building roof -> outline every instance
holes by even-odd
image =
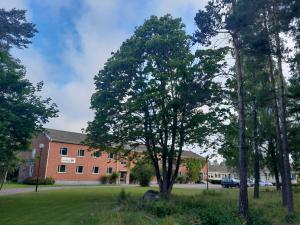
[[[51,141],[55,141],[59,142],[75,144],[82,144],[82,143],[86,138],[86,134],[73,132],[67,131],[58,130],[54,129],[48,129],[47,127],[45,134],[49,137]]]
[[[222,163],[218,165],[209,164],[209,172],[216,172],[229,173],[231,172],[224,163]]]
[[[72,132],[46,128],[46,130],[45,134],[49,137],[50,141],[54,141],[59,142],[73,144],[83,144],[84,140],[85,140],[87,135],[83,133]],[[182,158],[204,158],[198,154],[189,150],[184,150],[182,154]],[[134,146],[134,151],[142,152],[146,150],[146,147],[142,144],[135,147]]]

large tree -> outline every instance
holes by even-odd
[[[218,125],[218,120],[223,118],[221,114],[207,108],[217,107],[215,103],[222,100],[219,83],[214,82],[215,76],[220,73],[225,50],[198,50],[194,55],[191,50],[191,38],[186,33],[181,19],[173,19],[169,14],[160,18],[153,16],[135,30],[134,35],[124,42],[118,51],[112,54],[111,58],[107,61],[104,67],[95,78],[96,92],[92,97],[91,104],[96,113],[94,120],[90,122],[87,130],[88,136],[88,143],[93,146],[105,149],[113,147],[120,149],[126,144],[144,144],[154,167],[161,194],[169,196],[178,173],[183,148],[185,144],[201,144],[206,140],[206,136]]]
[[[19,48],[26,47],[32,37],[36,31],[33,25],[26,22],[25,15],[25,11],[21,10],[16,10],[6,11],[1,8],[0,13],[1,26],[0,24],[0,180],[2,183],[8,170],[16,161],[17,152],[28,150],[32,137],[42,130],[43,124],[47,122],[49,118],[56,116],[57,110],[56,105],[52,103],[50,98],[43,99],[39,94],[43,85],[42,81],[35,86],[25,77],[26,73],[25,67],[21,65],[19,60],[13,58],[9,53],[9,49],[14,46]]]
[[[249,223],[248,210],[247,174],[248,164],[246,142],[246,134],[245,125],[246,121],[245,110],[245,86],[244,88],[245,77],[242,66],[243,58],[242,49],[243,51],[243,44],[241,38],[242,33],[247,29],[254,19],[254,13],[258,5],[253,4],[253,2],[248,0],[216,0],[214,1],[209,1],[204,10],[199,10],[195,17],[195,21],[198,28],[195,34],[195,37],[198,42],[203,44],[210,45],[214,39],[216,37],[220,34],[226,34],[231,43],[234,61],[234,66],[237,88],[236,86],[237,102],[237,109],[239,124],[239,164],[240,183],[239,206],[239,215]]]

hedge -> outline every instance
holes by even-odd
[[[55,184],[55,180],[51,177],[47,177],[45,178],[39,178],[38,180],[38,184],[41,185],[51,185]],[[36,185],[37,183],[37,178],[35,177],[31,177],[27,178],[23,180],[23,184]]]

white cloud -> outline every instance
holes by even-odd
[[[26,4],[24,0],[2,0],[0,3],[0,8],[3,8],[8,10],[14,8],[23,9],[27,9]]]
[[[51,97],[58,106],[60,111],[58,118],[51,119],[50,123],[45,126],[49,127],[80,132],[82,128],[86,128],[87,122],[93,119],[93,112],[89,109],[90,105],[90,97],[94,91],[93,78],[103,66],[112,51],[115,51],[127,37],[129,37],[134,27],[129,28],[125,26],[121,26],[120,23],[127,24],[141,25],[146,18],[153,14],[162,15],[167,13],[171,13],[177,17],[186,14],[191,9],[193,14],[207,1],[191,0],[156,0],[152,2],[141,5],[140,1],[129,1],[124,4],[124,1],[119,0],[111,1],[102,1],[86,0],[80,2],[83,8],[79,11],[80,13],[74,22],[74,27],[76,35],[70,31],[66,31],[60,35],[66,46],[61,52],[61,63],[71,69],[67,76],[67,81],[63,83],[59,83],[52,78],[54,74],[65,75],[56,63],[47,61],[47,57],[41,54],[39,49],[32,47],[31,45],[29,49],[13,51],[15,55],[20,58],[27,69],[28,78],[35,83],[43,80],[45,84],[43,94],[46,97]],[[51,12],[57,13],[62,9],[68,7],[73,1],[50,0],[39,3],[48,7]],[[8,1],[1,1],[0,6],[8,9],[13,7],[26,9],[27,5],[25,0],[12,0]],[[143,7],[143,11],[139,10],[139,7]],[[194,21],[188,21],[193,25]],[[141,13],[146,11],[146,15]],[[34,13],[29,10],[29,13]]]

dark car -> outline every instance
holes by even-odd
[[[222,179],[221,183],[222,187],[226,188],[233,187],[239,187],[240,183],[241,182],[237,179],[233,178],[224,178],[226,179]]]

